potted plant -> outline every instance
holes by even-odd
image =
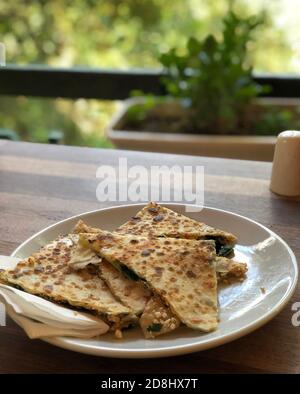
[[[275,105],[271,100],[259,98],[260,94],[269,90],[269,86],[261,86],[252,79],[252,67],[249,58],[248,44],[253,38],[253,32],[263,21],[263,16],[253,16],[245,18],[239,17],[231,10],[223,20],[223,28],[221,38],[217,39],[210,34],[202,41],[192,38],[188,39],[185,55],[179,55],[177,49],[173,48],[161,56],[160,60],[165,70],[162,80],[167,92],[166,97],[156,97],[139,93],[137,97],[127,100],[110,125],[108,135],[114,144],[120,148],[226,157],[262,160],[272,160],[276,134],[283,129],[289,128],[299,122],[290,106]]]

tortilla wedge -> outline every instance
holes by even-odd
[[[189,239],[213,239],[216,244],[216,251],[218,255],[216,259],[216,269],[218,282],[227,282],[237,280],[241,281],[245,278],[247,270],[247,264],[235,261],[226,257],[231,257],[233,254],[233,247],[237,241],[236,236],[222,230],[216,229],[175,212],[154,202],[151,202],[141,210],[129,221],[118,228],[116,232],[120,234],[132,234],[144,236],[161,237],[169,237]]]
[[[73,234],[59,238],[44,247],[30,257],[18,263],[14,270],[7,270],[0,273],[1,280],[10,285],[18,287],[28,292],[56,302],[68,304],[77,308],[82,308],[93,312],[104,318],[112,328],[117,329],[136,323],[136,318],[131,312],[131,310],[119,302],[113,295],[102,279],[95,272],[95,267],[91,265],[81,270],[75,271],[70,268],[67,263],[70,256],[70,252],[78,240],[78,235]]]
[[[151,289],[167,304],[178,319],[187,326],[207,332],[214,330],[217,326],[218,322],[217,289],[217,283],[215,267],[215,249],[213,241],[200,241],[181,239],[148,238],[131,235],[121,235],[100,230],[98,233],[90,234],[83,233],[79,236],[93,248],[95,252],[115,266],[124,267],[148,284]]]
[[[115,231],[120,234],[129,234],[145,236],[181,238],[190,239],[195,239],[199,240],[204,239],[210,239],[215,240],[217,254],[225,255],[229,255],[237,240],[236,236],[228,232],[214,228],[173,211],[154,202],[150,202],[130,220],[121,226]]]
[[[152,339],[160,335],[168,333],[178,328],[181,322],[162,301],[159,297],[153,296],[147,303],[139,322],[145,338]],[[244,280],[247,269],[247,264],[234,261],[227,258],[217,256],[215,260],[216,264],[216,271],[218,284],[221,283],[228,283],[235,282],[236,280],[240,281]]]
[[[129,276],[129,278],[112,265],[100,257],[91,249],[87,243],[80,238],[76,246],[72,251],[69,265],[75,269],[81,268],[89,264],[93,264],[97,266],[99,276],[102,278],[113,294],[120,302],[131,310],[137,316],[141,315],[145,308],[146,304],[152,295],[150,290],[146,287],[144,283],[140,281],[132,280]],[[87,226],[81,219],[76,225],[73,231],[75,233],[97,233],[101,230]]]
[[[216,266],[217,278],[218,282],[230,282],[236,280],[240,281],[244,279],[246,275],[247,271],[247,263],[239,262],[229,258],[221,256],[216,256]],[[74,249],[74,254],[71,258],[69,263],[74,269],[81,268],[85,265],[90,264],[95,264],[99,263],[100,259],[91,249],[85,248],[78,248],[76,252]],[[73,232],[78,233],[96,233],[102,230],[98,228],[94,228],[89,226],[81,220],[76,224]],[[131,226],[127,227],[127,222],[116,230],[117,233],[125,235],[128,234],[126,231],[130,231]],[[148,227],[144,228],[139,235],[145,236],[149,236]],[[141,215],[141,220],[139,224],[142,229],[143,219],[143,215]],[[153,235],[153,231],[152,233],[150,229],[150,235],[154,236]],[[151,203],[152,205],[155,203]]]

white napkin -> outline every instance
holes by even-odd
[[[109,326],[100,319],[86,313],[74,311],[70,309],[57,305],[51,302],[39,297],[0,283],[0,301],[5,303],[8,313],[13,320],[23,328],[30,338],[38,338],[54,336],[68,336],[84,338],[89,338],[104,334],[109,330]],[[4,256],[0,256],[0,269],[13,269],[20,259]]]

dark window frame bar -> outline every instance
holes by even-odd
[[[37,97],[78,99],[79,98],[109,100],[122,100],[128,98],[132,90],[139,90],[157,95],[164,95],[165,91],[160,81],[163,74],[162,70],[148,69],[133,69],[129,70],[99,69],[78,67],[74,68],[56,68],[36,65],[24,66],[8,65],[0,68],[0,95],[26,96]],[[270,93],[264,95],[264,97],[281,98],[300,98],[300,76],[294,75],[268,74],[254,74],[253,79],[259,83],[270,85],[272,89]]]

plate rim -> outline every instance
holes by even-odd
[[[285,293],[277,303],[266,313],[243,328],[238,328],[217,338],[213,338],[201,343],[195,343],[180,345],[175,345],[164,348],[140,349],[120,349],[97,347],[91,347],[84,344],[72,343],[68,342],[74,340],[73,338],[64,337],[42,338],[43,341],[61,348],[91,355],[114,358],[156,358],[188,354],[213,348],[227,343],[242,337],[256,330],[274,318],[287,304],[295,292],[298,281],[299,272],[297,260],[295,254],[285,240],[272,230],[260,223],[243,215],[219,208],[203,205],[201,209],[206,209],[221,212],[232,215],[257,225],[272,235],[282,243],[287,250],[291,259],[294,270],[294,274],[292,282]],[[41,234],[58,225],[80,217],[104,211],[108,211],[116,209],[132,207],[144,207],[146,203],[135,203],[131,204],[124,204],[101,208],[74,215],[56,222],[48,226],[37,232],[20,244],[10,255],[14,258],[18,252],[28,243]],[[197,207],[197,205],[185,203],[181,203],[169,202],[171,203],[160,203],[166,207],[183,206]]]

